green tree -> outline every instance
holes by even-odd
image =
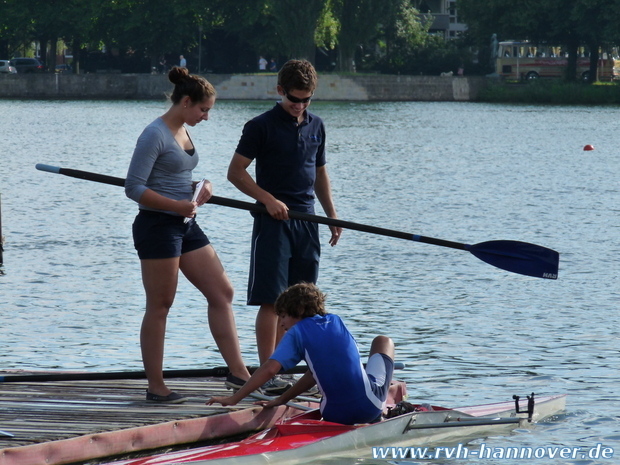
[[[33,25],[28,10],[15,0],[5,0],[0,2],[0,55],[4,58],[10,58],[14,56],[23,45],[32,39]]]
[[[390,17],[394,15],[395,7],[398,2],[393,0],[335,0],[334,5],[335,14],[340,23],[340,31],[338,35],[338,70],[342,72],[352,72],[356,48],[366,42],[376,39],[381,33],[381,26],[389,22]]]
[[[316,50],[315,35],[318,24],[328,0],[269,0],[269,13],[275,20],[274,25],[274,31],[281,39],[281,45],[284,53],[290,58],[306,59],[314,63]]]
[[[599,46],[617,40],[620,4],[619,0],[524,0],[520,2],[511,2],[507,0],[456,0],[460,16],[468,26],[468,34],[481,48],[481,52],[488,48],[488,39],[494,32],[501,38],[509,38],[528,39],[536,43],[545,42],[564,45],[568,51],[569,55],[566,78],[573,81],[576,77],[577,61],[577,52],[580,46],[587,44],[591,52],[590,63],[591,70],[596,70]],[[591,72],[590,76],[595,76],[596,72]]]
[[[130,49],[135,53],[140,53],[150,57],[151,66],[155,66],[159,56],[170,53],[178,53],[182,50],[196,43],[201,13],[205,12],[204,8],[200,8],[200,3],[192,0],[117,0],[102,4],[95,20],[95,36],[104,42],[107,48],[122,50]]]
[[[255,51],[259,50],[261,54],[283,55],[289,58],[305,58],[314,63],[315,57],[317,28],[321,21],[325,21],[329,0],[306,0],[302,2],[298,0],[238,0],[234,2],[227,0],[213,0],[212,6],[216,13],[216,24],[228,31],[236,34],[253,47]]]
[[[23,46],[33,41],[38,41],[41,48],[40,53],[45,64],[53,70],[55,65],[56,47],[56,43],[60,35],[59,31],[61,26],[56,22],[58,10],[55,7],[53,0],[24,0],[19,3],[18,7],[26,17],[29,24],[26,30],[26,34],[23,38]]]
[[[21,32],[19,38],[22,48],[29,47],[33,41],[39,41],[41,55],[49,70],[54,70],[58,53],[57,46],[59,38],[71,43],[76,35],[84,35],[91,24],[91,8],[94,4],[94,0],[66,0],[59,2],[51,0],[4,0],[3,5],[9,12],[11,24],[10,28]],[[22,54],[26,51],[22,50]]]
[[[318,48],[329,50],[333,50],[336,48],[340,31],[340,23],[336,17],[334,11],[334,3],[339,0],[328,0],[318,21],[317,28],[315,32],[315,42]]]
[[[72,48],[73,58],[73,64],[74,72],[79,72],[80,68],[80,51],[83,43],[91,37],[93,26],[93,18],[97,11],[99,3],[95,0],[64,0],[56,11],[56,16],[55,21],[57,26],[56,35]],[[56,54],[55,47],[49,47],[54,49],[53,53]]]
[[[481,68],[482,73],[489,73],[493,71],[495,65],[492,60],[491,51],[491,38],[495,33],[499,40],[510,38],[519,39],[530,37],[534,40],[546,38],[549,27],[547,23],[548,14],[544,10],[544,3],[548,0],[523,0],[517,4],[508,0],[457,0],[457,7],[461,20],[467,24],[466,41],[469,45],[475,46],[479,51],[479,61],[484,64]]]
[[[599,49],[609,49],[611,45],[620,43],[620,31],[618,26],[620,23],[620,1],[616,0],[581,0],[576,2],[571,12],[571,19],[580,32],[583,41],[587,46],[590,52],[590,58],[589,81],[592,82],[597,75],[598,63],[600,57]]]
[[[422,15],[411,4],[408,0],[398,0],[395,4],[387,23],[384,25],[381,43],[382,47],[382,55],[379,61],[380,69],[384,72],[393,73],[426,74],[429,56],[424,57],[424,49],[429,45],[438,50],[446,43],[441,38],[429,36],[428,31],[432,22],[431,18]]]
[[[213,13],[212,22],[214,28],[225,36],[229,36],[229,41],[238,41],[248,49],[247,54],[252,56],[252,69],[256,69],[255,64],[259,54],[267,56],[277,56],[285,54],[286,41],[275,28],[276,19],[270,13],[273,8],[269,0],[240,0],[233,2],[229,0],[211,0],[210,7]]]

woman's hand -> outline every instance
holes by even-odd
[[[191,218],[195,217],[197,210],[197,203],[189,200],[185,199],[177,201],[176,207],[175,211],[180,214],[179,215]]]
[[[212,197],[212,193],[213,187],[211,182],[207,180],[204,181],[201,191],[198,196],[196,200],[197,206],[201,206],[208,202],[208,200]]]

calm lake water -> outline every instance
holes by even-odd
[[[365,355],[375,334],[388,334],[396,341],[397,359],[407,366],[395,375],[407,382],[411,400],[454,406],[509,400],[514,395],[568,393],[567,412],[531,430],[485,440],[488,447],[615,447],[617,457],[610,460],[538,459],[537,464],[616,464],[620,453],[620,316],[620,218],[618,129],[620,108],[517,106],[462,103],[313,103],[311,109],[325,119],[328,132],[328,166],[341,219],[459,242],[474,243],[497,239],[522,240],[560,251],[560,273],[557,281],[532,278],[502,271],[482,262],[467,252],[348,230],[334,249],[327,245],[328,227],[322,226],[324,245],[319,285],[328,295],[328,307],[346,320]],[[130,230],[137,207],[119,188],[36,171],[36,162],[124,177],[136,140],[143,128],[168,108],[163,102],[70,102],[0,101],[2,231],[6,240],[0,288],[0,369],[142,370],[138,335],[145,300]],[[199,221],[212,241],[236,289],[234,305],[245,362],[257,364],[254,335],[255,308],[245,306],[251,220],[249,213],[207,204],[200,210]],[[202,159],[193,177],[209,177],[216,195],[249,200],[226,181],[226,170],[245,121],[272,106],[270,102],[217,102],[210,120],[190,130]],[[166,369],[213,367],[223,364],[207,328],[205,301],[183,280],[167,326]],[[337,463],[387,464],[377,460],[333,461]],[[452,460],[448,463],[475,464],[476,460]],[[582,151],[590,143],[596,150]]]

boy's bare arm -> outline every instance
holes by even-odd
[[[242,192],[247,195],[264,204],[271,216],[276,219],[283,220],[288,219],[288,207],[282,202],[278,200],[272,195],[260,187],[254,180],[247,170],[252,161],[239,153],[235,153],[229,165],[227,179]]]
[[[281,364],[274,360],[270,359],[259,367],[245,384],[235,393],[231,396],[218,396],[210,398],[206,403],[206,405],[210,405],[214,403],[219,403],[224,406],[235,405],[264,384],[279,372],[281,368]]]
[[[326,166],[318,167],[316,172],[315,189],[315,193],[326,215],[331,218],[337,218],[337,215],[333,200],[330,181]],[[336,245],[342,233],[342,228],[335,226],[329,226],[332,235],[329,242],[332,246]]]
[[[293,386],[280,396],[268,402],[263,401],[259,403],[267,408],[274,407],[285,404],[291,400],[312,388],[316,383],[311,371],[308,370]]]

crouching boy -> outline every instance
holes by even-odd
[[[394,344],[388,336],[378,336],[373,340],[367,364],[364,369],[355,340],[342,321],[337,315],[327,313],[324,306],[325,296],[314,284],[300,283],[287,288],[277,299],[275,305],[276,312],[280,318],[280,323],[286,333],[269,360],[259,367],[247,383],[232,396],[210,398],[207,404],[219,403],[223,405],[234,405],[260,387],[277,373],[294,367],[303,359],[310,368],[289,390],[274,400],[262,404],[266,407],[273,407],[284,404],[317,384],[322,396],[320,408],[324,420],[344,424],[368,423],[378,420],[384,408],[394,368]]]

